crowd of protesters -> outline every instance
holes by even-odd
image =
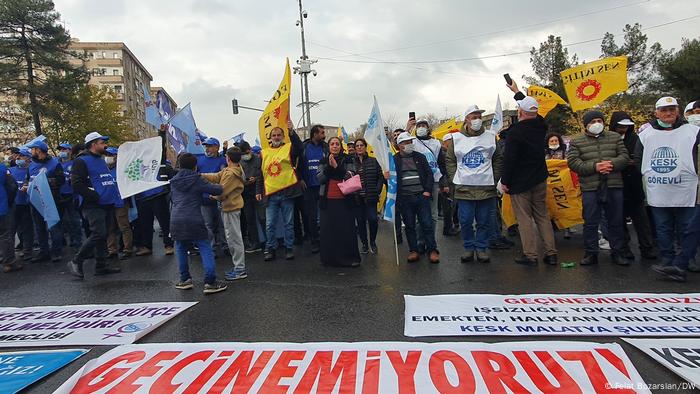
[[[120,273],[117,261],[153,254],[154,220],[159,222],[165,255],[177,255],[180,278],[175,288],[186,290],[194,287],[188,264],[191,256],[199,255],[205,269],[204,294],[226,290],[226,282],[247,278],[245,255],[262,252],[265,261],[275,260],[280,249],[285,260],[295,259],[294,247],[307,241],[323,265],[358,267],[364,254],[393,253],[395,245],[377,245],[381,200],[390,175],[368,151],[370,147],[363,137],[348,143],[337,137],[327,138],[323,125],[311,126],[309,138],[303,142],[289,123],[287,131],[276,127],[270,134],[269,147],[263,151],[242,140],[230,148],[213,137],[204,139],[205,155],[181,154],[173,164],[162,157],[159,178],[170,183],[123,200],[119,193],[115,172],[119,149],[108,146],[108,137],[92,131],[76,147],[63,142],[51,150],[43,140],[8,150],[0,174],[6,174],[0,190],[0,245],[4,273],[20,270],[25,262],[60,262],[66,257],[71,274],[83,280],[83,262],[95,259],[95,276]],[[440,141],[432,136],[430,124],[424,119],[409,119],[405,128],[386,133],[392,147],[397,181],[395,225],[397,244],[406,240],[408,263],[418,262],[423,255],[433,264],[441,260],[436,234],[441,215],[445,238],[460,235],[463,246],[462,263],[491,261],[489,250],[514,247],[506,235],[518,231],[522,253],[514,262],[522,265],[559,264],[554,231],[563,230],[567,239],[574,231],[555,228],[547,210],[547,160],[565,160],[579,179],[583,212],[583,240],[582,267],[599,263],[599,249],[610,249],[610,262],[625,266],[634,262],[627,221],[634,226],[641,259],[661,260],[651,268],[667,280],[686,281],[686,272],[699,270],[694,259],[700,235],[700,196],[698,185],[700,101],[688,104],[682,113],[676,99],[667,96],[657,100],[653,117],[648,123],[636,125],[628,113],[591,110],[583,114],[583,131],[566,142],[560,134],[550,132],[534,98],[522,94],[515,83],[508,86],[515,94],[518,121],[505,130],[489,130],[481,119],[484,111],[473,105],[466,109],[460,131],[448,134]],[[27,190],[40,173],[45,172],[61,221],[49,228],[42,214],[31,204]],[[502,194],[509,194],[518,229],[504,228],[499,209]],[[290,186],[269,193],[269,165],[293,181]],[[216,280],[216,258],[230,256],[231,266],[223,281]],[[160,131],[165,149],[165,129]]]

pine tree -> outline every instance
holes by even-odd
[[[41,116],[52,116],[47,111],[47,104],[52,101],[67,102],[76,91],[87,82],[88,76],[84,67],[71,65],[69,58],[78,56],[69,51],[70,35],[60,23],[60,15],[54,8],[53,2],[46,0],[1,0],[0,5],[0,93],[16,96],[19,102],[25,106],[27,112],[31,114],[36,135],[42,134]]]

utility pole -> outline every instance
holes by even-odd
[[[302,97],[302,107],[304,110],[305,116],[303,119],[304,126],[309,127],[311,126],[310,108],[310,100],[308,84],[308,74],[312,73],[315,77],[317,74],[316,70],[312,70],[311,67],[318,60],[312,60],[308,58],[306,51],[304,29],[304,19],[308,18],[308,13],[302,8],[302,0],[298,0],[299,8],[299,18],[295,24],[300,27],[301,33],[302,54],[301,58],[297,61],[298,66],[294,68],[294,74],[299,73],[301,78],[302,89],[301,93]]]

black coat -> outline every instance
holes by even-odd
[[[431,193],[431,198],[435,198],[438,196],[432,196],[434,183],[434,179],[432,171],[425,156],[422,154],[414,151],[410,155],[416,164],[417,169],[422,187],[425,192]],[[402,157],[400,152],[398,152],[394,155],[394,159],[397,176],[397,198],[400,198],[402,187]]]
[[[177,241],[190,240],[203,240],[209,237],[201,211],[202,201],[202,194],[219,195],[223,192],[222,186],[210,183],[200,176],[201,175],[191,170],[181,168],[171,181],[171,196],[172,206],[170,220],[170,231],[172,239]]]
[[[548,172],[542,145],[547,132],[547,126],[545,121],[539,114],[536,118],[520,121],[510,126],[506,132],[506,148],[504,154],[504,162],[501,183],[509,188],[509,194],[516,194],[525,192],[545,181],[548,176]],[[520,91],[515,97],[517,101],[525,97]]]
[[[336,157],[337,167],[332,167],[328,161],[328,156],[324,157],[320,163],[317,173],[317,178],[320,184],[319,192],[320,196],[319,206],[322,208],[326,207],[328,188],[328,182],[332,179],[338,181],[342,181],[347,179],[356,174],[355,165],[353,158],[343,153],[341,153]],[[346,200],[351,200],[351,196],[347,196]]]
[[[360,162],[359,154],[353,157],[355,170],[358,172],[361,178],[363,189],[361,193],[367,203],[376,203],[379,199],[380,194],[384,183],[385,182],[381,167],[376,159],[365,154]]]

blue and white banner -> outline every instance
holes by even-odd
[[[150,94],[146,85],[143,85],[143,90],[146,122],[152,125],[157,129],[159,129],[161,125],[161,117],[155,103],[152,100]]]
[[[51,191],[45,169],[42,169],[40,172],[32,181],[28,186],[28,193],[30,202],[45,220],[49,229],[56,225],[60,220],[60,218]]]
[[[179,111],[169,120],[169,124],[176,130],[170,136],[177,140],[180,145],[184,146],[184,150],[193,154],[204,154],[204,150],[198,137],[199,134],[203,134],[199,129],[198,131],[191,109],[191,104],[188,103],[186,106]],[[174,144],[173,148],[177,148]]]
[[[48,350],[5,353],[0,353],[0,393],[16,393],[60,369],[83,355],[89,351],[88,349],[67,349],[63,350]]]
[[[389,172],[390,176],[388,181],[387,194],[384,213],[384,218],[394,223],[395,217],[395,208],[397,187],[396,172],[393,158],[386,133],[384,129],[384,125],[376,98],[375,96],[371,114],[367,122],[367,128],[364,136],[368,144],[371,146],[377,160],[381,167],[383,172]]]

